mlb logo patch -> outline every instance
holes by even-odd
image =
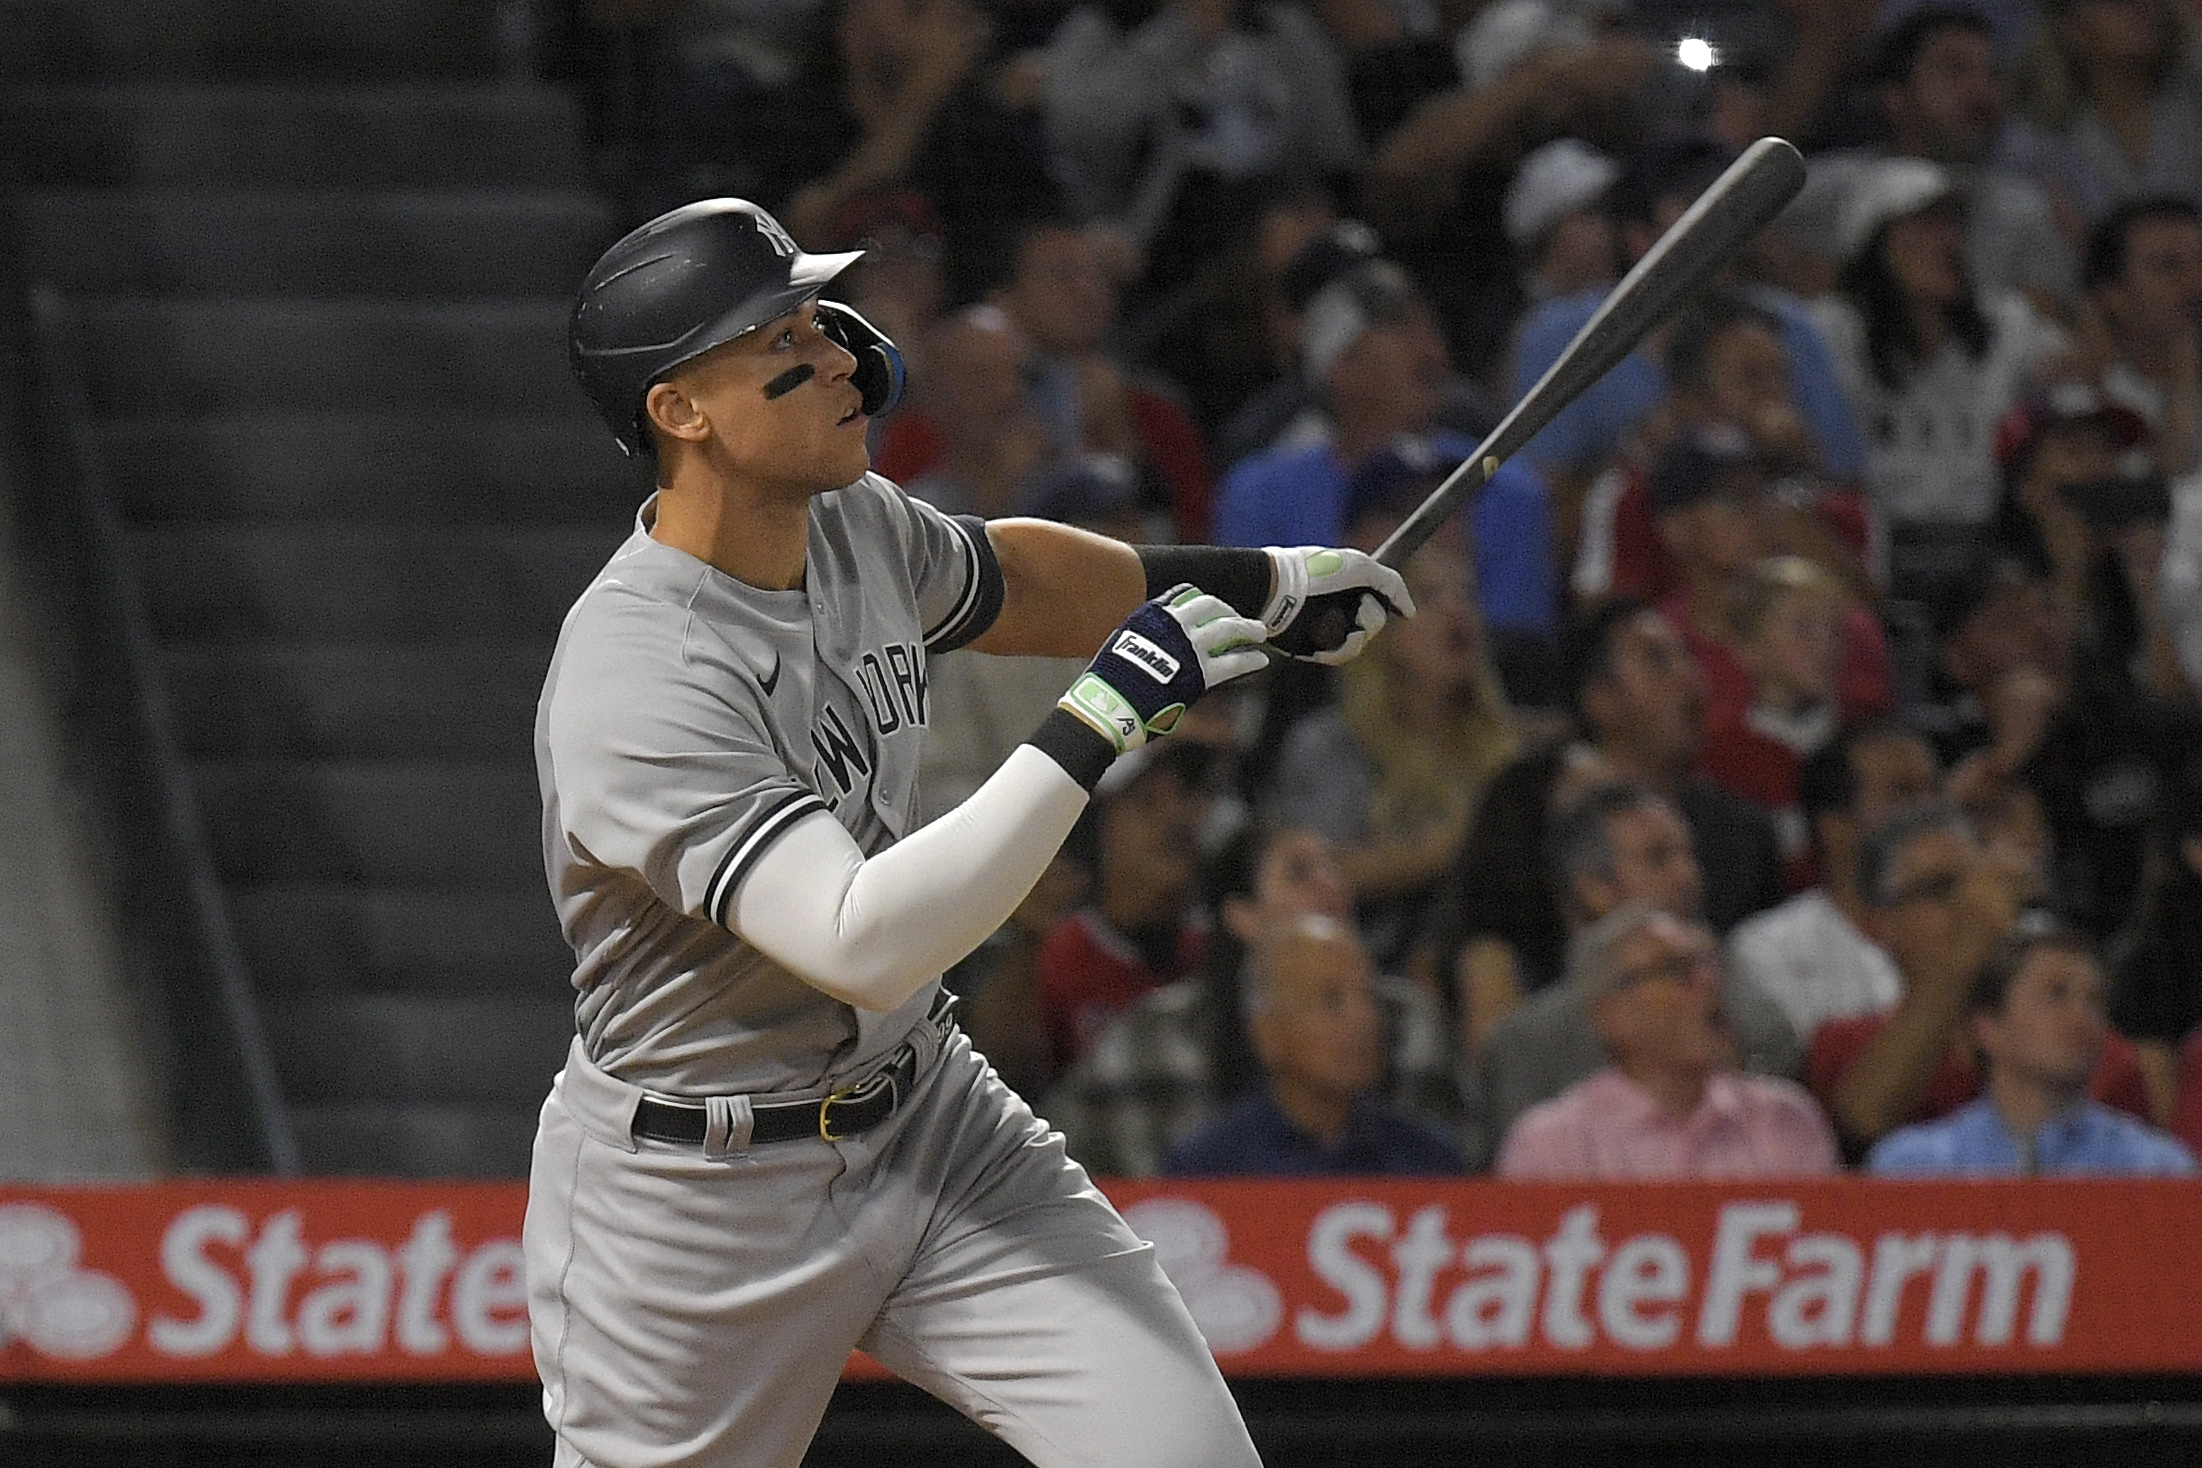
[[[1127,630],[1119,632],[1111,647],[1111,651],[1138,666],[1156,681],[1166,685],[1177,677],[1180,667],[1179,660],[1136,632]]]

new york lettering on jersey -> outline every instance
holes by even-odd
[[[836,669],[838,692],[857,694],[853,702],[826,694],[811,729],[813,786],[830,809],[837,809],[841,800],[868,787],[878,765],[878,741],[898,735],[917,737],[928,721],[926,668],[923,647],[913,642],[894,641],[864,651],[852,668]]]

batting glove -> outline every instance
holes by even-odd
[[[1120,755],[1172,730],[1186,708],[1214,686],[1265,667],[1263,623],[1236,614],[1226,602],[1183,583],[1135,609],[1058,704],[1110,740]]]
[[[1390,616],[1412,617],[1416,609],[1399,573],[1360,550],[1311,547],[1265,548],[1272,565],[1272,593],[1261,617],[1274,645],[1296,659],[1331,665],[1342,664],[1357,656]]]

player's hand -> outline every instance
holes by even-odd
[[[1182,584],[1135,609],[1058,704],[1102,734],[1122,753],[1173,730],[1182,712],[1211,687],[1265,667],[1263,623],[1239,615],[1218,598]]]
[[[1272,590],[1262,618],[1273,644],[1294,658],[1331,665],[1342,664],[1357,656],[1390,616],[1411,617],[1416,610],[1401,575],[1360,550],[1308,547],[1266,548],[1272,565]]]

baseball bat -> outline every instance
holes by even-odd
[[[1542,376],[1482,442],[1375,551],[1376,559],[1396,569],[1405,563],[1467,498],[1481,490],[1498,468],[1572,400],[1632,352],[1644,336],[1721,267],[1798,193],[1804,181],[1804,163],[1797,149],[1782,138],[1765,137],[1753,144],[1709,187],[1624,276]],[[1315,630],[1316,647],[1338,647],[1351,629],[1346,610],[1333,609]]]

